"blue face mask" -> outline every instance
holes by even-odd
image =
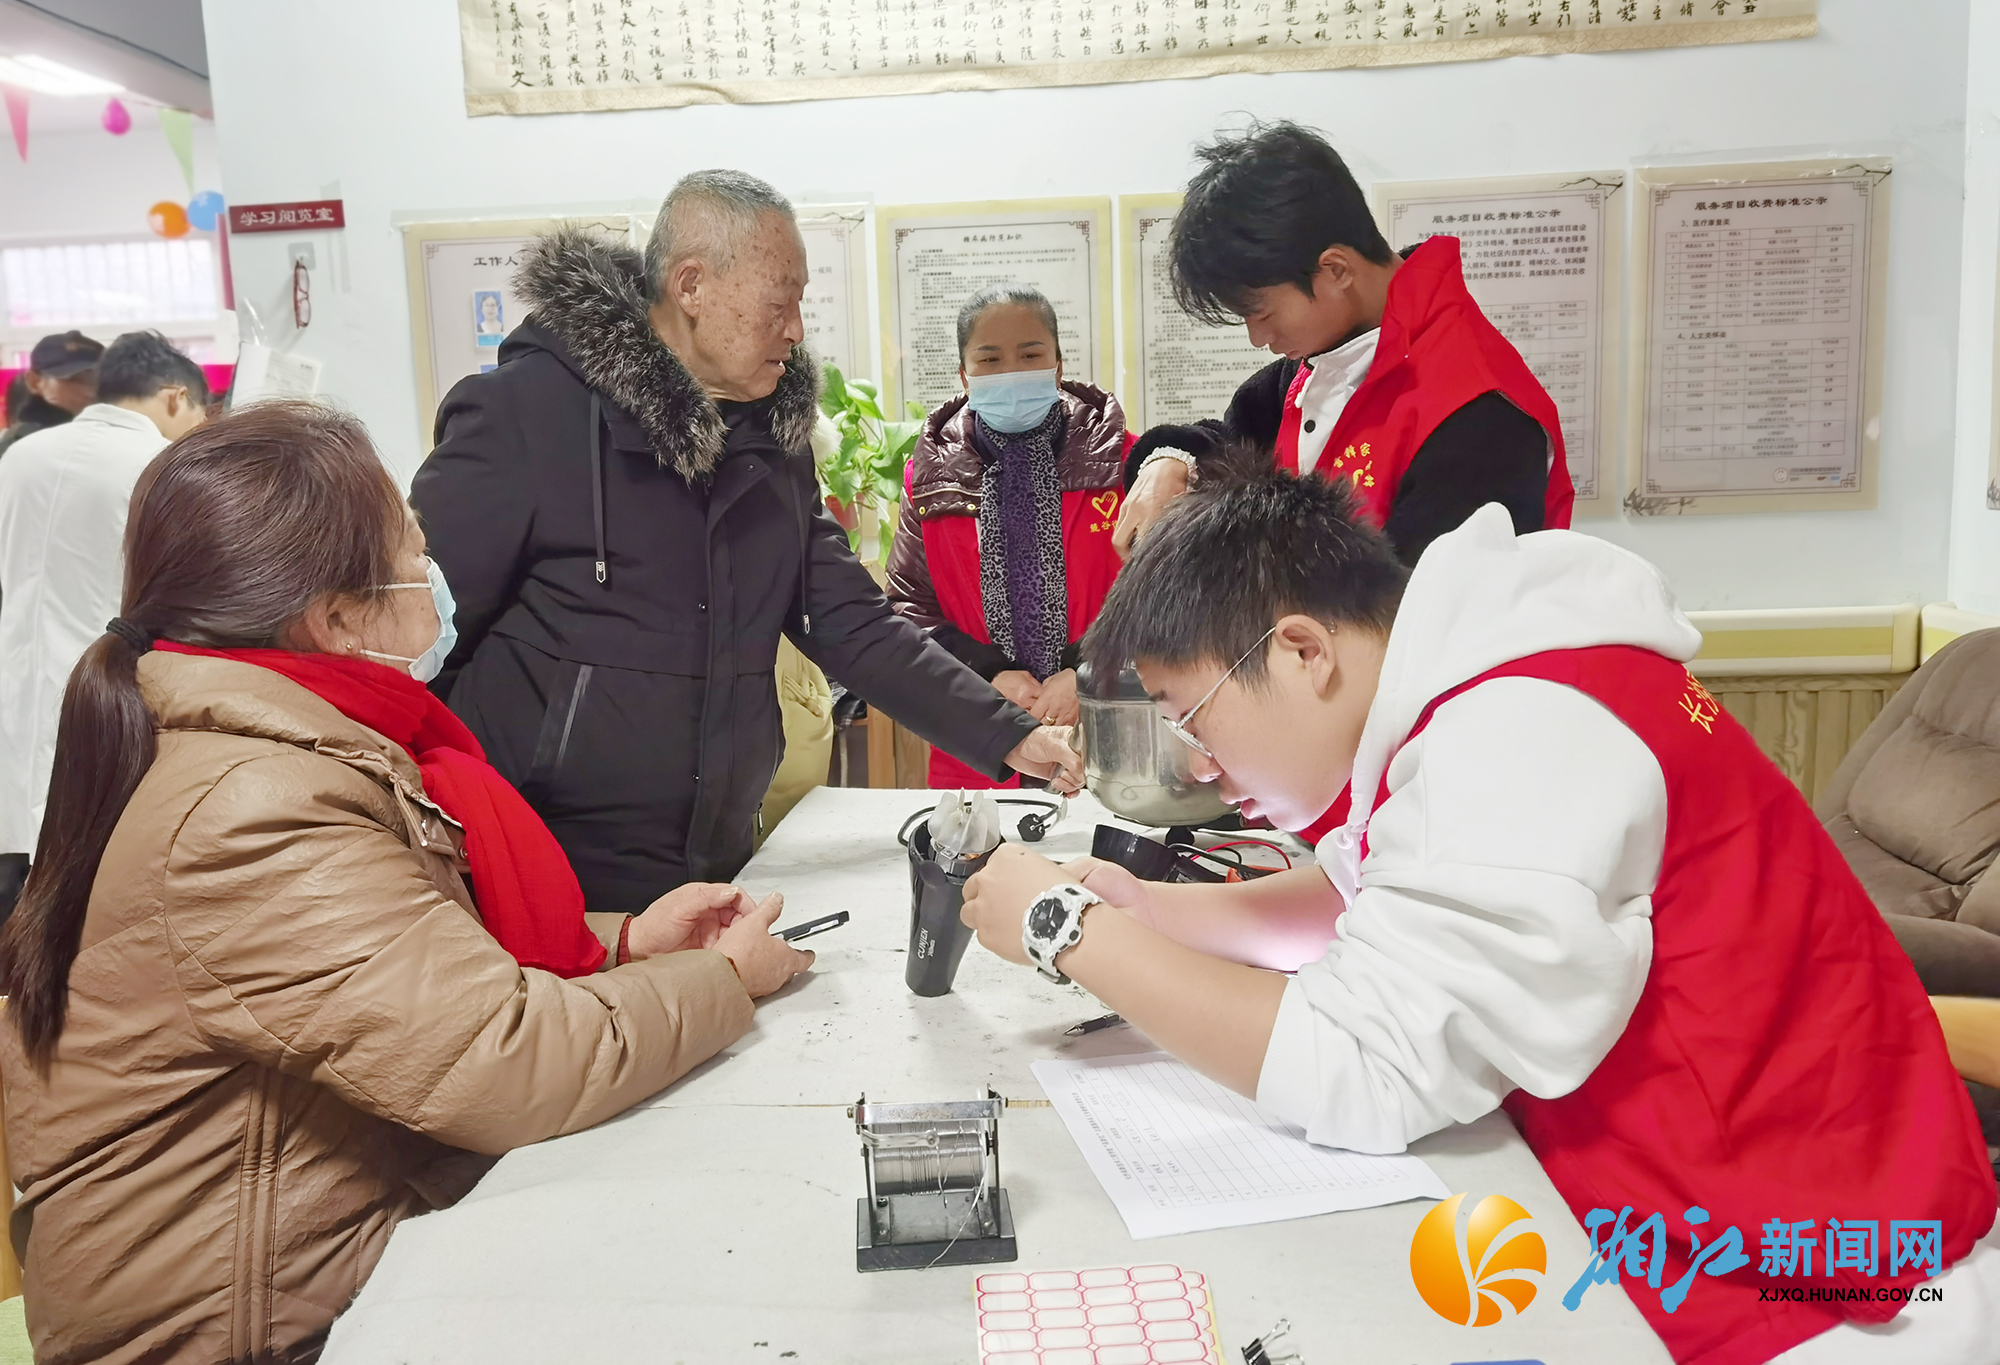
[[[422,683],[428,683],[438,676],[459,637],[454,624],[455,602],[442,571],[433,560],[426,558],[427,581],[420,583],[401,583],[386,585],[389,589],[426,589],[431,592],[440,627],[436,640],[422,655],[412,658],[365,650],[358,651],[363,655],[382,661],[406,666],[411,677]]]
[[[994,431],[1011,434],[1027,431],[1040,424],[1060,397],[1056,369],[967,376],[968,406]]]

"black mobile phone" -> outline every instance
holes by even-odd
[[[794,942],[837,927],[848,922],[851,915],[846,911],[841,911],[780,931],[778,936],[788,942]]]

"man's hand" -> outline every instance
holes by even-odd
[[[1077,677],[1074,669],[1065,669],[1042,681],[1039,697],[1026,707],[1037,719],[1050,726],[1067,727],[1075,725],[1079,721],[1080,711],[1077,699]]]
[[[783,895],[774,893],[747,913],[738,916],[722,933],[714,945],[728,957],[749,995],[757,999],[776,991],[813,965],[815,953],[796,949],[769,933],[783,906]]]
[[[1047,781],[1051,789],[1062,795],[1070,795],[1081,789],[1084,781],[1084,762],[1069,744],[1064,730],[1045,725],[1034,731],[1006,756],[1005,762],[1018,772]]]
[[[755,902],[741,889],[729,884],[686,883],[656,900],[632,921],[626,943],[634,960],[687,949],[714,947],[725,929],[741,915],[755,910]]]
[[[1018,669],[1009,669],[996,674],[991,683],[1007,700],[1033,713],[1042,690],[1042,685],[1029,671]]]
[[[1023,948],[1023,919],[1030,904],[1044,891],[1070,880],[1064,868],[1016,843],[1002,843],[993,853],[985,867],[965,884],[961,917],[988,950],[1007,961],[1023,965],[1029,963]]]
[[[1120,864],[1090,856],[1082,856],[1064,864],[1062,869],[1069,881],[1084,886],[1108,904],[1118,907],[1140,923],[1152,928],[1150,886]]]
[[[1123,559],[1129,556],[1138,539],[1160,516],[1175,499],[1187,491],[1189,470],[1178,460],[1158,460],[1145,467],[1123,502],[1112,540],[1114,551]]]

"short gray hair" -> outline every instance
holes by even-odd
[[[958,313],[956,327],[957,343],[961,361],[973,330],[981,316],[992,307],[1004,304],[1024,305],[1035,310],[1046,327],[1054,344],[1056,357],[1060,362],[1062,355],[1056,310],[1044,292],[1034,286],[1017,282],[1003,282],[982,287],[969,298]]]
[[[644,254],[648,286],[655,301],[661,296],[667,274],[684,260],[698,259],[719,274],[728,272],[739,248],[766,213],[777,213],[792,221],[794,214],[790,201],[767,182],[744,173],[726,169],[710,169],[686,174],[669,192],[657,216]]]

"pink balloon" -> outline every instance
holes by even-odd
[[[129,131],[132,125],[132,119],[128,110],[118,98],[114,97],[108,100],[101,117],[101,124],[106,131],[114,135],[122,136]]]

